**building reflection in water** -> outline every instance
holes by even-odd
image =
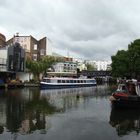
[[[95,98],[96,88],[79,88],[69,89],[49,90],[41,90],[41,91],[37,88],[27,88],[29,89],[23,88],[25,89],[14,89],[6,91],[1,91],[0,94],[0,133],[7,132],[7,131],[16,134],[16,133],[27,134],[32,133],[36,131],[40,133],[47,133],[47,131],[51,126],[50,115],[55,113],[58,112],[63,112],[73,107],[78,107],[79,102],[80,103],[85,103],[89,100],[87,99],[91,96],[94,96]]]
[[[112,124],[110,125],[116,129],[118,136],[122,136],[127,135],[132,132],[136,132],[136,135],[139,135],[140,129],[140,114],[139,110],[118,110],[112,109],[111,111],[110,118],[110,122],[108,123]]]
[[[97,91],[96,93],[97,88],[93,87],[89,88],[90,87],[86,87],[82,88],[78,88],[62,89],[46,90],[41,90],[40,93],[40,98],[43,99],[48,99],[48,100],[52,105],[57,106],[58,111],[61,112],[66,111],[66,110],[74,107],[77,108],[79,103],[84,103],[88,102],[88,101],[91,95],[92,96],[96,97],[96,95]]]
[[[40,133],[46,133],[47,129],[50,127],[49,118],[48,116],[56,111],[56,107],[52,106],[47,100],[40,99],[40,94],[39,90],[35,89],[19,89],[15,90],[8,90],[8,92],[2,91],[4,92],[0,94],[0,119],[0,133],[2,133],[5,131],[9,131],[13,133],[20,132],[21,134],[30,133],[31,133],[36,130],[40,130]]]

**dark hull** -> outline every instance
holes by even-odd
[[[120,99],[119,99],[112,101],[112,107],[115,108],[124,109],[122,108],[133,109],[140,109],[140,97],[130,97],[132,98]]]
[[[82,84],[84,85],[79,84],[75,85],[50,85],[44,84],[40,84],[40,88],[43,89],[59,89],[68,88],[72,88],[85,87],[92,87],[97,85],[95,84],[84,84],[86,85]]]
[[[134,132],[132,133],[134,133],[138,132],[139,134],[140,128],[140,124],[139,126],[140,118],[140,113],[139,109],[127,109],[123,110],[117,109],[112,109],[110,115],[110,122],[109,120],[110,125],[116,129],[117,133],[119,136],[130,135],[130,133]]]

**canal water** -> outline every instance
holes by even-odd
[[[87,88],[83,88],[44,90],[39,90],[39,88],[28,88],[7,90],[0,90],[0,140],[106,140],[140,140],[140,110],[116,110],[112,109],[109,101],[109,97],[114,90],[113,86],[103,85],[99,85],[101,86]]]

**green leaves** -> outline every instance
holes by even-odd
[[[27,57],[26,63],[26,67],[28,71],[34,75],[34,79],[38,81],[39,81],[39,77],[41,73],[42,74],[44,75],[51,66],[57,62],[63,61],[61,60],[63,59],[56,57],[50,56],[46,56],[44,57],[39,61],[34,61],[28,58]]]
[[[126,77],[137,78],[140,74],[140,39],[138,39],[133,42],[131,42],[128,46],[128,50],[124,51],[126,50],[119,50],[116,55],[111,57],[112,61],[112,72],[113,76],[118,77]]]
[[[90,64],[86,64],[88,72],[89,71],[92,71],[97,69],[92,65]]]

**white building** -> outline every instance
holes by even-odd
[[[81,72],[83,70],[87,70],[86,64],[82,63],[79,63],[78,62],[77,67]]]
[[[96,67],[98,71],[103,70],[107,70],[109,65],[111,64],[111,61],[96,61]]]
[[[86,65],[87,63],[93,65],[98,71],[103,70],[105,71],[106,70],[110,68],[111,67],[110,64],[111,66],[111,61],[96,61],[90,60],[86,60]]]
[[[56,64],[53,66],[54,71],[57,72],[66,72],[77,73],[77,64],[74,62],[60,62]]]
[[[0,49],[0,71],[6,72],[7,70],[7,49]]]

